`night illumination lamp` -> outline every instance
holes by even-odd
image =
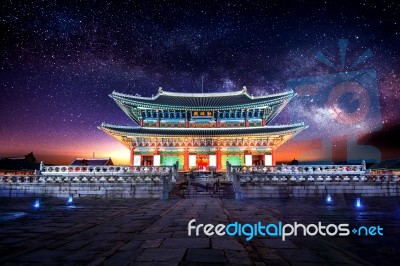
[[[326,200],[327,204],[331,204],[332,203],[332,199],[331,195],[328,194],[326,198]]]
[[[68,199],[67,200],[67,205],[73,205],[74,203],[73,199],[73,195],[69,195]]]
[[[38,199],[36,199],[33,205],[34,210],[35,209],[39,209],[41,207],[40,202],[40,200]]]
[[[357,208],[361,208],[362,206],[360,198],[357,198],[356,201],[356,206]]]

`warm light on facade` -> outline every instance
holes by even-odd
[[[154,155],[153,161],[153,165],[155,166],[159,166],[162,164],[160,163],[161,161],[160,155]]]
[[[135,166],[150,166],[171,165],[177,162],[179,170],[187,171],[194,168],[201,170],[214,170],[221,171],[225,170],[227,161],[237,165],[274,165],[275,156],[267,156],[264,163],[264,155],[276,149],[294,135],[306,128],[303,123],[275,126],[268,126],[269,121],[277,115],[294,95],[294,91],[289,91],[272,95],[267,95],[256,97],[250,96],[245,88],[241,91],[218,93],[209,93],[205,94],[168,92],[160,89],[157,95],[151,99],[114,92],[110,95],[125,111],[129,109],[128,116],[140,126],[120,126],[103,123],[100,128],[126,146],[130,151],[130,163]]]
[[[216,167],[217,163],[217,160],[216,155],[209,155],[209,166],[212,167]]]
[[[265,159],[264,161],[266,166],[272,166],[273,164],[273,162],[272,155],[265,155]]]
[[[141,156],[139,155],[134,155],[133,166],[140,166],[141,164]]]
[[[251,155],[246,154],[245,157],[245,165],[248,166],[252,166],[252,155],[250,154]]]
[[[189,165],[190,169],[192,167],[196,167],[196,155],[189,155]]]

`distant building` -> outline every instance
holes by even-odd
[[[5,170],[19,171],[20,170],[39,170],[40,166],[33,154],[33,152],[21,157],[0,158],[0,169]]]
[[[88,166],[110,166],[115,165],[110,157],[108,158],[92,158],[88,159],[84,158],[76,158],[71,164],[71,165]]]
[[[387,160],[383,160],[379,163],[374,164],[369,167],[370,171],[373,172],[387,174],[400,174],[400,158],[395,158],[393,159]]]

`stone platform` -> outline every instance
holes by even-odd
[[[362,198],[362,208],[358,209],[354,207],[355,197],[343,195],[333,198],[333,205],[327,205],[323,198],[261,199],[240,200],[205,198],[162,200],[148,199],[75,199],[75,207],[67,207],[63,198],[41,198],[41,209],[32,210],[33,198],[0,198],[0,265],[7,265],[193,265],[397,265],[400,261],[400,197],[380,198]],[[243,223],[275,223],[279,221],[286,223],[297,221],[305,224],[321,222],[326,223],[348,223],[353,226],[366,225],[379,225],[384,228],[384,236],[313,237],[307,236],[289,237],[284,243],[280,238],[262,237],[246,241],[244,237],[214,236],[208,237],[204,235],[188,237],[187,226],[190,219],[196,219],[198,223],[227,224],[236,221]]]

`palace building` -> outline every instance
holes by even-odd
[[[268,126],[269,122],[278,115],[281,111],[295,95],[293,91],[256,97],[248,94],[245,86],[242,91],[217,93],[180,93],[163,91],[161,87],[157,95],[152,97],[143,97],[114,92],[110,96],[137,125],[133,126],[114,125],[103,123],[99,128],[129,148],[131,153],[130,162],[132,166],[151,166],[171,165],[178,161],[180,170],[225,170],[227,161],[233,165],[275,165],[275,150],[284,143],[307,127],[302,123],[288,125]]]

